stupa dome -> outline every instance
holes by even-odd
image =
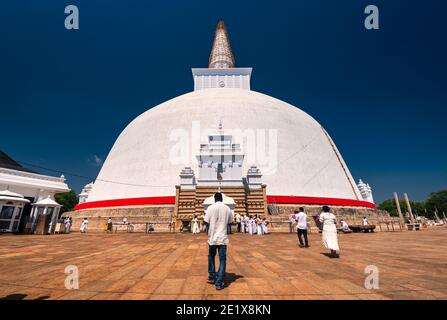
[[[184,190],[201,186],[194,181],[202,181],[202,187],[212,187],[223,181],[228,186],[260,191],[265,203],[322,204],[375,207],[372,203],[364,201],[347,166],[328,133],[315,119],[300,109],[288,103],[250,89],[251,68],[236,68],[225,25],[219,22],[216,31],[208,68],[193,68],[194,91],[177,97],[151,108],[132,121],[119,136],[106,159],[85,203],[79,205],[78,209],[108,206],[121,206],[178,204],[176,197],[176,187],[180,182],[179,172],[188,183]],[[245,204],[262,201],[258,199],[251,201],[245,200]],[[244,201],[240,199],[239,208],[244,207]],[[180,200],[193,206],[191,200]],[[248,191],[239,190],[248,197]],[[203,177],[194,176],[198,171]],[[241,173],[248,173],[245,179]]]

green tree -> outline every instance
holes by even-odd
[[[443,191],[434,192],[430,193],[428,200],[427,199],[426,204],[427,212],[431,215],[432,219],[434,217],[434,213],[437,209],[438,213],[438,216],[441,220],[443,217],[443,212],[447,215],[447,190],[441,190]]]
[[[410,202],[412,209],[413,213],[415,213],[419,216],[425,216],[428,218],[430,218],[428,210],[426,213],[426,203],[424,202]]]
[[[384,201],[380,204],[378,206],[379,209],[384,210],[390,213],[391,216],[398,216],[398,213],[396,204],[394,200],[395,199],[389,199]],[[410,205],[412,209],[413,213],[417,213],[419,215],[425,215],[425,203],[423,202],[418,202],[410,201]],[[402,213],[405,218],[405,215],[408,211],[408,209],[405,201],[401,199],[399,202]]]
[[[70,190],[70,191],[63,193],[56,194],[55,197],[56,202],[57,202],[62,205],[60,212],[60,216],[61,215],[66,212],[71,211],[73,210],[74,206],[78,203],[79,199],[78,195],[76,194],[74,190]]]
[[[389,199],[384,201],[380,204],[378,206],[379,209],[384,210],[390,213],[391,216],[398,216],[398,213],[396,204],[394,200],[395,199]],[[404,201],[402,200],[399,201],[402,212],[405,213],[406,211],[406,206]]]

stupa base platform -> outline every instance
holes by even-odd
[[[89,218],[89,232],[104,232],[104,224],[106,224],[109,217],[116,223],[121,222],[125,216],[128,222],[134,225],[133,232],[145,232],[146,228],[146,223],[151,223],[154,227],[154,232],[181,232],[182,221],[186,223],[191,220],[194,214],[178,216],[175,211],[175,205],[157,205],[154,206],[116,207],[106,208],[97,208],[81,210],[65,213],[64,216],[71,216],[73,220],[72,230],[78,231],[83,218]],[[361,207],[331,206],[331,210],[337,217],[338,221],[342,220],[346,221],[349,225],[357,225],[362,223],[363,216],[367,218],[370,224],[376,225],[375,232],[386,231],[402,231],[404,230],[400,223],[399,218],[390,216],[386,211],[376,209]],[[317,205],[300,205],[282,204],[280,205],[269,205],[268,215],[261,215],[271,222],[269,226],[269,232],[294,232],[294,226],[290,224],[289,216],[300,207],[304,207],[308,215],[311,228],[311,232],[318,232],[318,229],[312,217],[321,214],[321,206]],[[123,227],[118,230],[125,230]]]

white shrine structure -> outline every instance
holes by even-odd
[[[231,135],[225,135],[221,123],[219,126],[219,133],[208,136],[208,144],[201,144],[199,153],[196,157],[198,162],[199,176],[196,183],[200,186],[216,186],[217,184],[220,186],[242,186],[242,165],[244,157],[239,144],[234,144]]]
[[[359,181],[357,185],[362,196],[363,200],[372,203],[374,203],[374,201],[372,193],[372,189],[369,184],[363,182],[362,179],[359,179]]]
[[[79,195],[79,199],[78,203],[81,204],[86,202],[89,195],[93,187],[93,182],[89,182],[91,183],[86,184],[81,191]]]
[[[54,194],[70,191],[63,175],[56,177],[40,174],[24,167],[0,150],[0,232],[25,232],[28,223],[35,221],[31,215],[31,211],[34,204],[49,200],[54,201]],[[43,213],[43,211],[39,211],[39,214]]]

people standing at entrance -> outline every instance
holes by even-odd
[[[336,223],[336,219],[335,215],[330,212],[330,208],[327,206],[323,206],[322,211],[324,211],[320,214],[319,219],[320,223],[323,225],[322,238],[324,246],[331,251],[331,255],[334,257],[339,257],[339,249],[337,233]]]
[[[112,233],[113,231],[113,223],[111,217],[109,217],[107,224],[107,232],[108,232]]]
[[[257,219],[256,223],[257,229],[257,235],[261,235],[263,234],[262,229],[262,222],[263,222],[261,217],[260,215]]]
[[[237,232],[241,232],[241,216],[238,212],[235,217],[236,222],[237,226]]]
[[[248,232],[251,236],[253,233],[254,221],[252,216],[250,214],[248,224]]]
[[[205,219],[209,226],[208,237],[209,250],[208,259],[208,283],[215,284],[217,290],[223,289],[223,281],[226,270],[226,256],[228,241],[227,228],[229,224],[233,222],[233,214],[230,208],[222,202],[223,198],[221,193],[216,193],[214,196],[215,203],[209,206],[206,211]],[[219,253],[219,268],[216,275],[215,261],[216,251]]]
[[[262,223],[263,234],[268,234],[268,226],[269,222],[266,219],[266,218],[261,219],[263,220]]]
[[[192,220],[192,233],[195,234],[200,233],[200,230],[199,221],[196,215],[195,215],[193,219]]]
[[[243,215],[245,214],[241,215],[240,220],[240,231],[241,233],[245,233],[245,215]]]
[[[88,228],[88,219],[86,218],[84,218],[82,223],[81,224],[80,229],[81,233],[86,233]]]
[[[300,207],[298,212],[295,216],[297,228],[297,234],[299,242],[299,246],[302,248],[305,247],[309,247],[308,238],[308,234],[307,230],[308,228],[307,219],[307,215],[304,211],[304,208]],[[304,238],[304,242],[303,240],[302,238]]]

